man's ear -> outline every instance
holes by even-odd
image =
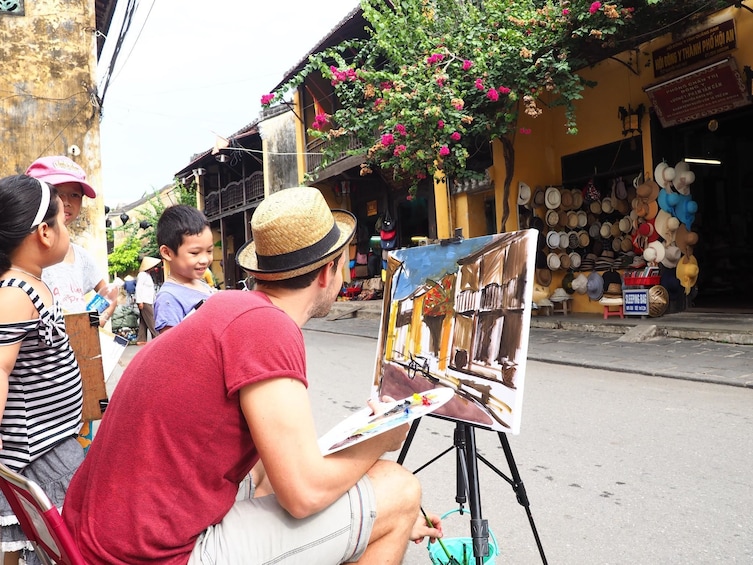
[[[320,269],[316,280],[319,286],[326,289],[329,285],[329,280],[335,276],[333,269],[335,261],[330,261],[322,267]]]

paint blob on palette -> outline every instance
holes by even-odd
[[[373,414],[370,408],[365,408],[353,414],[337,425],[319,439],[319,447],[324,455],[336,452],[366,440],[374,436],[410,422],[432,412],[442,406],[454,396],[454,391],[450,388],[437,388],[420,393],[415,393],[401,400],[381,404],[383,409],[379,414]]]

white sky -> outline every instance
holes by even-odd
[[[175,173],[189,164],[192,156],[213,147],[217,134],[227,137],[259,117],[261,95],[270,91],[297,62],[358,4],[358,0],[327,0],[321,3],[299,0],[270,1],[258,0],[141,0],[120,52],[104,101],[101,127],[103,191],[107,205],[132,202],[171,182]],[[112,46],[120,30],[125,0],[120,0],[100,62],[100,68],[110,63]]]

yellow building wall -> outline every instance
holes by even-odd
[[[3,47],[3,55],[0,59],[0,161],[0,176],[23,173],[36,158],[49,155],[66,155],[78,163],[86,171],[88,180],[97,191],[96,200],[86,199],[79,218],[70,228],[73,240],[87,248],[95,258],[102,272],[106,273],[107,260],[104,205],[106,190],[102,183],[99,117],[99,109],[96,105],[96,43],[92,30],[96,29],[94,2],[68,2],[49,0],[37,0],[24,2],[25,15],[0,14],[0,43]]]
[[[561,160],[563,156],[626,139],[622,133],[622,124],[617,108],[643,104],[646,109],[641,125],[643,146],[644,178],[653,178],[653,167],[648,110],[650,102],[644,88],[671,78],[671,74],[656,80],[651,62],[651,52],[678,39],[668,34],[641,45],[638,51],[626,51],[615,56],[638,71],[637,75],[624,64],[613,59],[607,59],[580,72],[581,77],[598,84],[593,88],[585,87],[582,100],[576,101],[577,135],[566,133],[564,109],[542,107],[544,113],[536,119],[521,114],[518,124],[519,129],[514,138],[515,155],[514,170],[508,199],[509,215],[503,226],[505,166],[502,145],[497,139],[493,144],[494,165],[490,171],[494,184],[498,228],[501,232],[519,229],[517,213],[518,183],[522,181],[532,187],[562,184]],[[713,15],[696,28],[685,30],[690,34],[730,18],[735,19],[737,48],[726,55],[735,57],[740,73],[745,65],[753,65],[753,42],[744,41],[753,34],[753,14],[743,9],[728,8]],[[467,219],[470,225],[468,232],[472,234],[485,233],[477,222],[483,222],[483,215],[472,214],[465,193],[454,197],[458,222]],[[597,302],[590,301],[587,296],[575,293],[573,297],[573,310],[583,312],[602,312],[602,306]],[[551,290],[559,287],[566,271],[554,271]],[[530,134],[520,134],[520,128],[530,130]],[[744,4],[753,7],[753,1],[748,0]]]

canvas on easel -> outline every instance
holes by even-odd
[[[470,238],[455,238],[431,245],[390,251],[388,257],[383,310],[373,385],[380,395],[401,398],[437,387],[448,387],[454,391],[456,397],[432,414],[497,431],[519,433],[529,335],[537,235],[536,229],[513,232]]]
[[[82,417],[83,421],[100,420],[108,402],[101,351],[99,325],[99,319],[96,313],[85,312],[64,315],[66,330],[81,373],[83,393],[83,400]]]

